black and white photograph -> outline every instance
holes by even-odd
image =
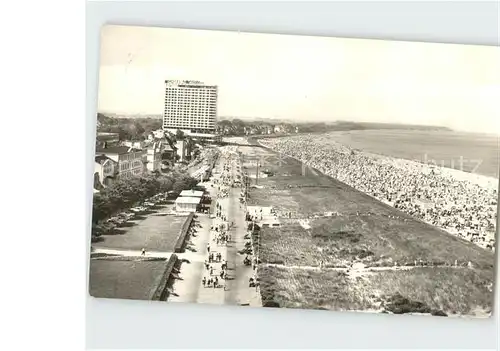
[[[89,269],[89,292],[92,297],[237,306],[306,309],[334,311],[478,318],[490,318],[494,305],[500,145],[500,50],[491,46],[430,43],[116,25],[104,25],[101,30],[97,101]]]

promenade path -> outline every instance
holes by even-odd
[[[196,253],[179,254],[179,257],[189,259],[190,263],[183,263],[179,275],[179,279],[175,281],[173,288],[174,294],[168,301],[214,304],[261,306],[260,295],[259,291],[248,286],[249,279],[253,274],[253,269],[242,264],[244,257],[237,252],[243,249],[245,244],[246,225],[245,220],[245,206],[241,205],[239,199],[241,188],[237,186],[233,187],[226,187],[212,179],[201,184],[206,187],[212,199],[211,216],[199,215],[201,226],[195,236],[190,238],[190,242]],[[238,154],[234,152],[223,153],[216,163],[215,170],[227,177],[230,181],[236,179],[239,160]],[[226,231],[230,238],[227,244],[217,244],[216,239],[218,233],[210,229],[212,225],[217,225],[223,223],[235,223]],[[221,262],[213,262],[209,265],[213,268],[213,276],[204,268],[204,263],[208,258],[208,245],[210,245],[210,252],[221,254],[222,258]],[[203,286],[202,282],[203,276],[207,279],[216,276],[219,280],[220,287],[216,288]],[[226,216],[226,222],[219,218],[209,218],[216,213],[215,208],[217,202],[222,208],[222,216]],[[221,266],[223,261],[227,261],[228,280],[220,279]],[[224,166],[228,166],[229,172],[224,172]]]

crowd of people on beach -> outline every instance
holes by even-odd
[[[303,135],[285,138],[269,139],[260,143],[288,156],[292,157],[346,184],[406,213],[486,248],[494,250],[497,203],[498,180],[488,183],[478,181],[485,179],[477,175],[470,175],[469,179],[455,176],[454,171],[440,167],[399,159],[365,153],[335,142],[326,135]]]

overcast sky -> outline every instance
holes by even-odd
[[[199,80],[219,86],[218,112],[220,116],[279,118],[299,120],[343,120],[442,125],[456,129],[500,134],[500,53],[498,47],[417,43],[391,41],[276,35],[121,26],[105,26],[102,31],[98,111],[125,114],[162,114],[164,97],[164,79]]]

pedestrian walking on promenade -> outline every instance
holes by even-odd
[[[145,256],[146,255],[146,251],[145,248],[142,248],[141,252],[141,256]]]
[[[211,267],[210,270],[210,276],[213,276],[213,267]]]
[[[207,244],[207,250],[209,254],[210,252],[210,244]]]
[[[207,281],[205,275],[202,280],[203,287],[205,288],[206,286]]]

